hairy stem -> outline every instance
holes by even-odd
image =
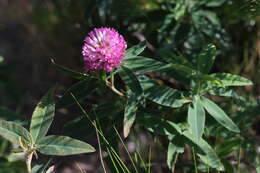
[[[27,169],[29,173],[30,173],[32,169],[31,168],[31,164],[33,156],[33,152],[28,152],[25,157],[26,161]]]

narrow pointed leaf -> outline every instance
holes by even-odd
[[[182,65],[175,64],[171,64],[163,62],[150,58],[140,56],[136,56],[136,57],[127,58],[123,58],[122,61],[124,66],[130,69],[131,71],[136,72],[142,73],[155,72],[159,72],[164,75],[175,79],[185,85],[188,86],[190,85],[190,80],[185,77],[184,75],[186,75],[190,76],[189,72],[186,71]],[[182,71],[186,72],[183,74],[180,72]],[[193,74],[196,71],[192,70]],[[178,68],[178,74],[177,72],[176,68],[177,70]],[[187,69],[190,70],[190,68]]]
[[[243,101],[245,102],[246,100],[246,98],[240,95],[232,89],[230,88],[215,87],[208,91],[209,94],[218,96],[231,97],[238,100]]]
[[[144,97],[156,103],[161,105],[175,108],[180,107],[187,101],[182,95],[182,93],[175,89],[165,86],[157,84],[154,80],[152,80],[147,77],[143,75],[138,77],[139,80],[144,92]]]
[[[232,86],[242,86],[253,85],[252,81],[249,80],[241,76],[231,74],[227,73],[214,73],[208,76],[215,78],[214,79],[219,82],[214,82],[210,84],[213,86],[219,86],[223,87]]]
[[[38,141],[37,150],[41,153],[47,155],[53,155],[62,156],[79,154],[86,153],[94,152],[95,150],[92,146],[82,141],[68,137],[64,136],[47,136]]]
[[[52,159],[48,159],[44,161],[35,165],[32,169],[32,172],[30,173],[46,173],[47,170],[49,166],[52,161]]]
[[[177,160],[179,154],[184,152],[184,145],[183,136],[179,135],[177,135],[173,137],[170,141],[168,146],[167,157],[167,164],[170,170],[171,169],[173,172],[175,168],[175,164]]]
[[[210,71],[215,60],[216,52],[216,47],[212,44],[210,44],[206,46],[201,52],[198,57],[197,66],[199,71],[206,74]]]
[[[143,52],[145,50],[146,46],[146,41],[143,41],[138,44],[130,48],[126,51],[126,57],[124,58],[129,58],[137,56]]]
[[[213,148],[204,140],[202,138],[197,144],[195,139],[191,133],[187,131],[184,131],[183,134],[186,137],[190,140],[196,145],[204,152],[197,151],[197,154],[203,162],[207,165],[220,171],[223,171],[224,169],[224,167],[220,160],[218,156],[215,152]]]
[[[198,143],[202,136],[204,132],[205,120],[205,112],[203,107],[201,103],[199,98],[195,98],[192,105],[191,103],[189,106],[188,113],[188,122],[191,128],[191,131],[197,143]]]
[[[56,68],[58,70],[65,73],[66,74],[76,79],[85,80],[89,78],[89,75],[87,74],[74,71],[68,68],[55,63],[56,62],[52,59],[51,58],[51,62]]]
[[[20,145],[19,139],[20,137],[24,139],[28,144],[31,143],[31,140],[29,132],[24,128],[16,123],[3,120],[0,120],[0,135],[11,142],[15,144]]]
[[[186,78],[191,78],[198,75],[200,75],[202,74],[198,71],[188,66],[180,64],[176,64],[172,63],[173,64],[170,64],[173,69],[178,73],[183,76],[188,77]]]
[[[238,127],[236,125],[226,114],[222,109],[213,102],[208,99],[204,97],[202,97],[201,100],[201,102],[203,106],[212,117],[222,125],[229,130],[235,132],[239,133],[240,131]]]
[[[130,94],[127,100],[127,103],[125,108],[124,117],[124,131],[123,131],[125,139],[129,134],[130,130],[134,122],[136,117],[137,105],[138,104],[136,96],[134,94]]]
[[[54,90],[52,89],[48,91],[48,92],[41,100],[38,104],[33,113],[32,120],[31,118],[30,132],[33,138],[34,142],[37,142],[38,140],[46,135],[51,124],[53,120],[55,112],[54,94]]]
[[[174,134],[182,134],[181,127],[180,129],[179,125],[168,120],[163,119],[153,116],[149,116],[149,113],[148,115],[137,117],[138,124],[145,127],[147,129],[151,132],[154,133],[162,135],[172,136]],[[144,113],[145,115],[145,112]]]
[[[171,65],[169,64],[164,63],[150,58],[139,56],[135,56],[137,57],[127,58],[123,58],[122,61],[124,66],[135,72],[150,72],[161,71],[165,71],[171,69]]]
[[[135,95],[139,98],[141,98],[143,95],[143,91],[139,81],[138,80],[134,73],[129,69],[127,67],[121,66],[119,69],[119,74],[121,78],[122,78],[124,82]]]

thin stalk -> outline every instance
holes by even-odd
[[[106,80],[106,85],[115,93],[120,96],[124,96],[124,94],[115,88],[114,81],[114,74],[111,74],[111,82],[110,82]]]
[[[71,92],[71,96],[72,96],[74,100],[77,104],[83,113],[88,119],[95,128],[98,133],[102,138],[104,141],[106,145],[108,145],[117,160],[118,161],[122,164],[127,171],[129,173],[130,173],[129,169],[127,168],[121,160],[120,158],[116,152],[111,146],[107,139],[105,137],[102,131],[99,130],[97,126],[96,122],[92,121],[87,113],[80,104],[74,95]],[[108,150],[110,154],[112,153]]]
[[[81,173],[88,173],[86,171],[82,169],[78,163],[76,161],[76,165],[80,172]]]
[[[170,170],[174,173],[176,165],[178,159],[179,153],[177,153],[175,159],[173,163],[172,170]]]
[[[106,147],[110,158],[114,166],[114,168],[115,168],[117,173],[119,173],[119,171],[112,156],[112,154],[110,150],[109,151],[108,147]]]
[[[118,156],[116,152],[111,146],[107,139],[105,137],[102,131],[101,131],[97,128],[97,124],[93,121],[92,121],[87,113],[80,104],[74,95],[71,92],[71,96],[72,96],[74,100],[77,104],[83,113],[88,119],[95,128],[96,130],[102,138],[106,144],[106,145],[110,146],[111,150],[114,154],[116,156],[117,160],[119,160],[122,165],[124,166],[128,173],[130,173],[129,169],[127,168],[121,160],[119,156]]]
[[[114,128],[114,129],[122,144],[127,153],[128,157],[129,157],[132,164],[136,172],[137,173],[138,173],[137,167],[136,166],[127,148],[123,141],[123,140],[115,127]]]
[[[151,155],[152,151],[150,150],[152,150],[150,146],[149,150],[149,154],[148,163],[148,173],[151,173]]]
[[[96,134],[98,143],[99,150],[99,154],[102,167],[105,173],[107,173],[104,163],[102,153],[100,140],[97,128],[95,125]],[[95,121],[94,124],[96,125]]]
[[[102,137],[105,138],[103,139],[107,141],[107,145],[108,145],[112,152],[112,155],[113,153],[115,157],[117,162],[118,162],[122,170],[125,172],[125,170],[129,173],[130,173],[129,169],[127,167],[123,162],[120,157],[115,150],[106,139],[101,129],[100,132],[102,133]]]
[[[192,147],[193,157],[195,169],[195,173],[198,173],[196,159],[194,147]]]
[[[80,104],[74,95],[71,93],[71,97],[72,96],[74,100],[77,104],[83,113],[88,119],[91,123],[97,130],[100,136],[102,137],[106,144],[110,144],[109,143],[106,139],[102,132],[98,129],[96,124],[92,121],[87,113]]]
[[[112,153],[112,157],[113,155],[115,159],[120,167],[124,172],[125,173],[125,170],[127,173],[131,173],[130,172],[119,156],[118,157],[117,153],[114,152],[110,146]]]
[[[118,162],[118,164],[119,162],[121,166],[122,165],[127,172],[130,173],[132,173],[130,171],[123,162],[119,156],[116,152],[112,147],[110,147],[112,152],[115,156],[115,157]]]
[[[207,157],[207,173],[210,173],[210,168],[208,164],[209,160],[208,162],[208,155]]]
[[[142,157],[141,156],[140,152],[137,150],[136,153],[137,151],[137,156],[138,156],[141,162],[141,163],[144,167],[145,169],[145,165],[146,165]]]
[[[238,173],[240,173],[240,169],[241,155],[242,151],[241,144],[240,142],[239,147],[238,159],[237,172]]]

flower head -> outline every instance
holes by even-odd
[[[85,69],[88,71],[97,71],[102,69],[106,71],[111,72],[114,68],[119,66],[123,64],[119,61],[125,56],[125,51],[127,47],[127,45],[122,35],[119,34],[115,29],[111,28],[96,28],[88,34],[89,35],[85,38],[83,47],[82,54],[84,58],[85,65]]]

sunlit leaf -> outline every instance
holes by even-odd
[[[195,98],[192,103],[192,104],[189,105],[188,114],[188,122],[191,128],[191,131],[197,143],[198,143],[202,136],[204,132],[205,120],[205,112],[203,107],[200,101],[200,99],[199,97],[195,97]]]
[[[124,128],[123,133],[124,131],[124,137],[127,137],[134,122],[136,117],[137,106],[138,102],[136,97],[134,93],[130,93],[127,99],[127,103],[125,107],[124,116]]]
[[[214,73],[209,76],[214,78],[214,79],[219,81],[219,83],[212,83],[213,86],[217,85],[218,86],[224,87],[231,86],[242,86],[253,85],[252,81],[249,80],[241,76],[231,74],[227,73]]]
[[[183,93],[182,93],[175,89],[162,85],[160,85],[154,81],[143,75],[138,77],[139,80],[143,89],[145,98],[146,98],[158,104],[175,108],[180,107],[185,103],[188,101],[183,97]]]
[[[55,112],[54,94],[54,90],[52,89],[51,88],[48,92],[41,100],[38,104],[34,111],[32,116],[30,128],[30,132],[33,138],[34,142],[36,142],[47,134],[49,128],[53,120]]]
[[[203,49],[200,53],[198,57],[197,64],[198,70],[202,72],[203,73],[207,74],[210,71],[215,60],[216,52],[216,47],[212,44],[210,44],[203,48]]]
[[[30,144],[31,142],[31,138],[29,132],[24,128],[16,123],[3,120],[0,120],[0,135],[11,142],[15,144],[20,145],[20,142],[21,138],[25,140],[26,143]]]
[[[48,155],[53,155],[62,156],[79,154],[86,153],[94,152],[95,150],[92,146],[82,141],[77,140],[69,137],[63,136],[47,136],[38,141],[37,150],[43,154]]]
[[[172,67],[168,64],[149,58],[140,56],[135,56],[137,57],[127,58],[122,59],[123,65],[131,70],[135,72],[150,72],[161,71],[165,71]]]
[[[176,164],[177,160],[179,154],[184,152],[184,144],[183,137],[179,135],[174,136],[172,139],[171,138],[168,146],[167,157],[167,164],[169,168],[173,171],[174,171],[175,167],[175,162]]]
[[[126,52],[125,58],[129,58],[138,56],[140,54],[145,50],[147,42],[146,44],[146,41],[143,41],[138,44],[128,49]]]
[[[212,117],[222,125],[231,131],[239,133],[240,131],[238,127],[236,125],[226,114],[222,109],[213,102],[208,99],[204,97],[201,97],[201,102],[203,106]]]

